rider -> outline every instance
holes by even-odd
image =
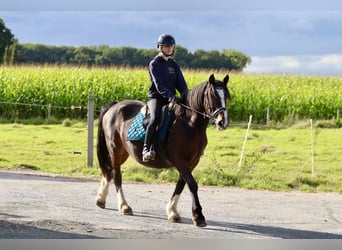
[[[154,137],[161,115],[161,110],[163,106],[171,102],[182,102],[176,95],[176,90],[182,95],[189,90],[188,88],[181,70],[179,66],[172,56],[174,53],[176,43],[174,37],[169,34],[163,34],[158,37],[157,46],[159,52],[149,64],[149,72],[151,80],[151,87],[149,88],[147,105],[151,115],[151,118],[147,127],[142,156],[143,161],[147,162],[154,159],[156,155],[152,145]]]

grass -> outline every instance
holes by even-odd
[[[212,126],[207,129],[209,144],[200,162],[193,174],[200,185],[208,185],[231,186],[252,189],[262,189],[288,191],[288,190],[342,192],[342,129],[338,128],[321,129],[322,122],[317,122],[313,132],[314,138],[314,168],[312,173],[312,161],[311,132],[309,123],[305,121],[288,128],[252,128],[249,132],[245,151],[241,167],[238,167],[243,141],[246,131],[243,125],[235,125],[224,131],[216,131]],[[100,173],[95,153],[94,162],[94,167],[88,167],[86,163],[87,157],[87,132],[86,123],[66,119],[63,123],[47,125],[29,125],[13,123],[0,124],[0,168],[29,168],[35,170],[60,174],[78,176],[82,175],[100,177]],[[124,181],[130,180],[144,182],[175,182],[179,176],[176,170],[160,170],[145,168],[136,163],[130,158],[122,168]]]
[[[17,168],[24,168],[61,174],[87,175],[98,174],[98,169],[86,168],[87,131],[84,123],[75,123],[72,125],[34,125],[12,124],[4,124],[0,125],[1,129],[0,163],[0,167]]]

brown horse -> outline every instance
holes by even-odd
[[[118,208],[121,213],[127,215],[132,215],[133,211],[125,199],[122,188],[122,184],[121,165],[126,161],[129,156],[133,157],[137,162],[143,165],[154,168],[168,168],[175,167],[178,171],[180,175],[173,194],[166,207],[168,219],[173,222],[179,222],[181,218],[177,210],[177,203],[186,183],[192,193],[192,219],[194,224],[201,227],[206,225],[205,218],[202,213],[202,208],[199,201],[198,194],[198,186],[191,173],[198,163],[207,143],[206,129],[210,120],[213,120],[218,130],[226,129],[229,124],[228,113],[226,107],[226,101],[231,99],[227,84],[229,80],[228,74],[222,81],[216,80],[212,73],[208,81],[202,83],[190,90],[182,97],[184,101],[183,104],[175,104],[174,109],[175,115],[170,128],[166,137],[160,144],[162,148],[163,153],[157,151],[157,155],[154,161],[146,162],[142,162],[142,155],[143,141],[130,141],[126,140],[128,130],[132,122],[144,105],[143,102],[135,100],[127,100],[109,103],[102,110],[99,119],[97,145],[97,153],[98,159],[103,175],[96,199],[96,203],[100,208],[105,208],[106,198],[108,193],[109,183],[113,178],[118,197]]]

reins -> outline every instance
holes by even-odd
[[[196,113],[203,116],[203,118],[207,118],[211,119],[212,117],[212,116],[207,114],[203,112],[198,111],[194,109],[193,109],[190,107],[182,103],[176,103],[179,105],[188,110]]]

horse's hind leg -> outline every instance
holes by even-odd
[[[113,171],[114,183],[116,189],[118,200],[118,208],[119,212],[125,215],[132,215],[133,213],[132,209],[131,208],[128,204],[124,196],[124,194],[122,188],[122,177],[121,173],[120,166],[116,166]],[[101,208],[105,208],[106,206],[106,199],[108,195],[109,187],[110,182],[112,178],[112,176],[108,177],[104,176],[101,181],[99,186],[97,195],[96,200],[96,205],[100,207]]]
[[[176,187],[172,196],[170,200],[166,206],[166,211],[168,218],[169,221],[174,222],[180,222],[181,220],[181,218],[177,210],[177,206],[180,195],[183,190],[185,185],[185,181],[181,178],[179,178],[177,182]]]
[[[114,184],[116,188],[117,195],[118,201],[118,208],[120,213],[124,215],[133,215],[133,213],[132,209],[128,204],[124,196],[123,190],[122,187],[122,176],[120,166],[115,166],[113,173],[114,179]]]
[[[96,205],[104,209],[106,205],[106,199],[108,194],[109,186],[109,182],[106,177],[103,177],[101,181],[99,186],[97,195],[96,200]]]

